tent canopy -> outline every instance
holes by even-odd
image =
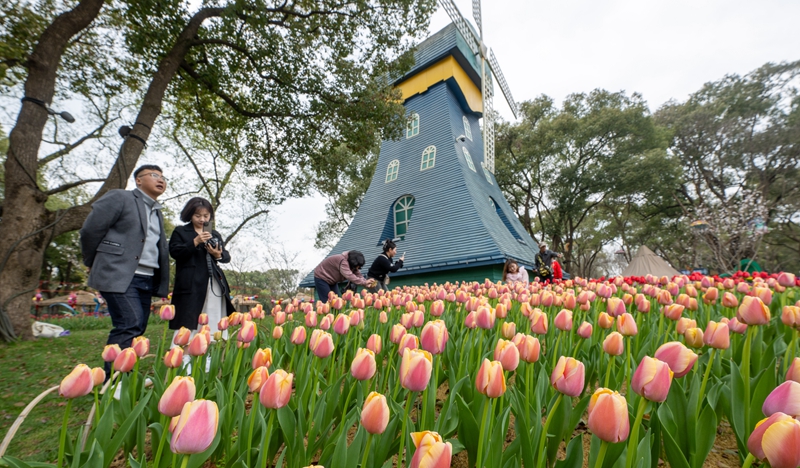
[[[662,258],[657,255],[645,246],[641,246],[626,269],[620,274],[623,276],[645,276],[649,274],[659,277],[666,276],[670,278],[680,273],[671,266]]]

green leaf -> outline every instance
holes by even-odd
[[[348,449],[347,444],[347,435],[346,431],[342,431],[342,432],[338,439],[331,463],[331,468],[348,468],[347,461],[347,453]]]
[[[475,458],[477,455],[478,445],[479,427],[472,411],[460,395],[458,395],[456,401],[459,408],[459,423],[458,438],[467,449],[469,457],[469,466],[474,466],[476,462]]]
[[[583,451],[582,434],[581,434],[571,440],[566,449],[566,455],[565,459],[556,461],[555,468],[581,468],[583,465]]]
[[[149,391],[132,410],[111,439],[102,448],[104,455],[103,467],[107,468],[111,463],[114,457],[126,439],[130,430],[136,423],[146,405],[153,393]]]
[[[668,405],[661,405],[658,411],[660,421],[662,422],[664,445],[667,458],[672,468],[690,468],[689,464],[685,457],[682,449],[676,440],[673,434],[680,431],[674,422],[674,418]]]
[[[746,442],[744,416],[744,384],[740,369],[734,361],[730,361],[731,368],[730,379],[730,410],[727,416],[735,433],[740,454],[747,453],[746,448]]]
[[[8,456],[3,456],[0,460],[5,463],[9,466],[13,468],[30,468],[32,466],[16,458]],[[55,466],[54,464],[50,466]]]
[[[506,436],[508,430],[509,418],[511,408],[507,406],[502,412],[495,425],[489,440],[490,441],[487,452],[487,465],[495,467],[501,465],[501,463]],[[488,418],[492,418],[491,413]],[[494,412],[494,408],[492,408],[492,412]]]
[[[699,417],[696,435],[697,439],[696,450],[691,457],[691,462],[692,468],[702,468],[708,454],[712,448],[716,437],[717,423],[716,414],[710,406],[706,406]]]
[[[606,455],[601,468],[612,468],[619,461],[624,465],[624,457],[622,457],[626,452],[627,440],[616,444],[609,444]],[[593,435],[591,437],[589,461],[589,466],[594,468],[595,466],[601,443],[600,439]]]
[[[637,456],[638,460],[634,460],[635,468],[651,468],[651,458],[650,454],[651,442],[651,438],[652,434],[649,428],[640,442],[638,446],[637,452]]]

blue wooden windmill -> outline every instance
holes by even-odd
[[[528,267],[533,265],[537,246],[517,218],[497,185],[494,175],[494,127],[490,118],[484,118],[482,129],[478,119],[492,113],[493,75],[496,79],[515,117],[517,108],[493,53],[482,43],[480,0],[473,0],[473,12],[478,28],[477,33],[460,13],[452,0],[439,0],[454,22],[420,44],[415,54],[415,66],[393,84],[401,90],[408,118],[407,128],[403,139],[383,141],[374,177],[350,226],[329,255],[351,250],[361,250],[367,259],[367,268],[379,253],[384,239],[395,239],[399,254],[406,253],[405,267],[393,275],[391,286],[451,281],[501,279],[503,263],[510,257]],[[309,274],[300,285],[313,287],[313,274]]]

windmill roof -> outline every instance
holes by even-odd
[[[672,277],[681,274],[671,266],[662,258],[657,255],[646,246],[641,246],[625,270],[620,274],[623,276],[644,276],[648,275]]]

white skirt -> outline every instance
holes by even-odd
[[[222,288],[218,284],[213,286],[212,279],[209,279],[205,300],[202,310],[208,317],[208,324],[212,337],[212,342],[215,341],[213,336],[218,330],[218,324],[223,317],[226,316],[226,301],[224,295],[221,294]],[[201,327],[198,323],[191,333],[191,337],[194,337]],[[171,347],[175,347],[174,340],[179,330],[176,330],[173,335]],[[224,340],[228,338],[228,332],[226,330],[222,332]]]

